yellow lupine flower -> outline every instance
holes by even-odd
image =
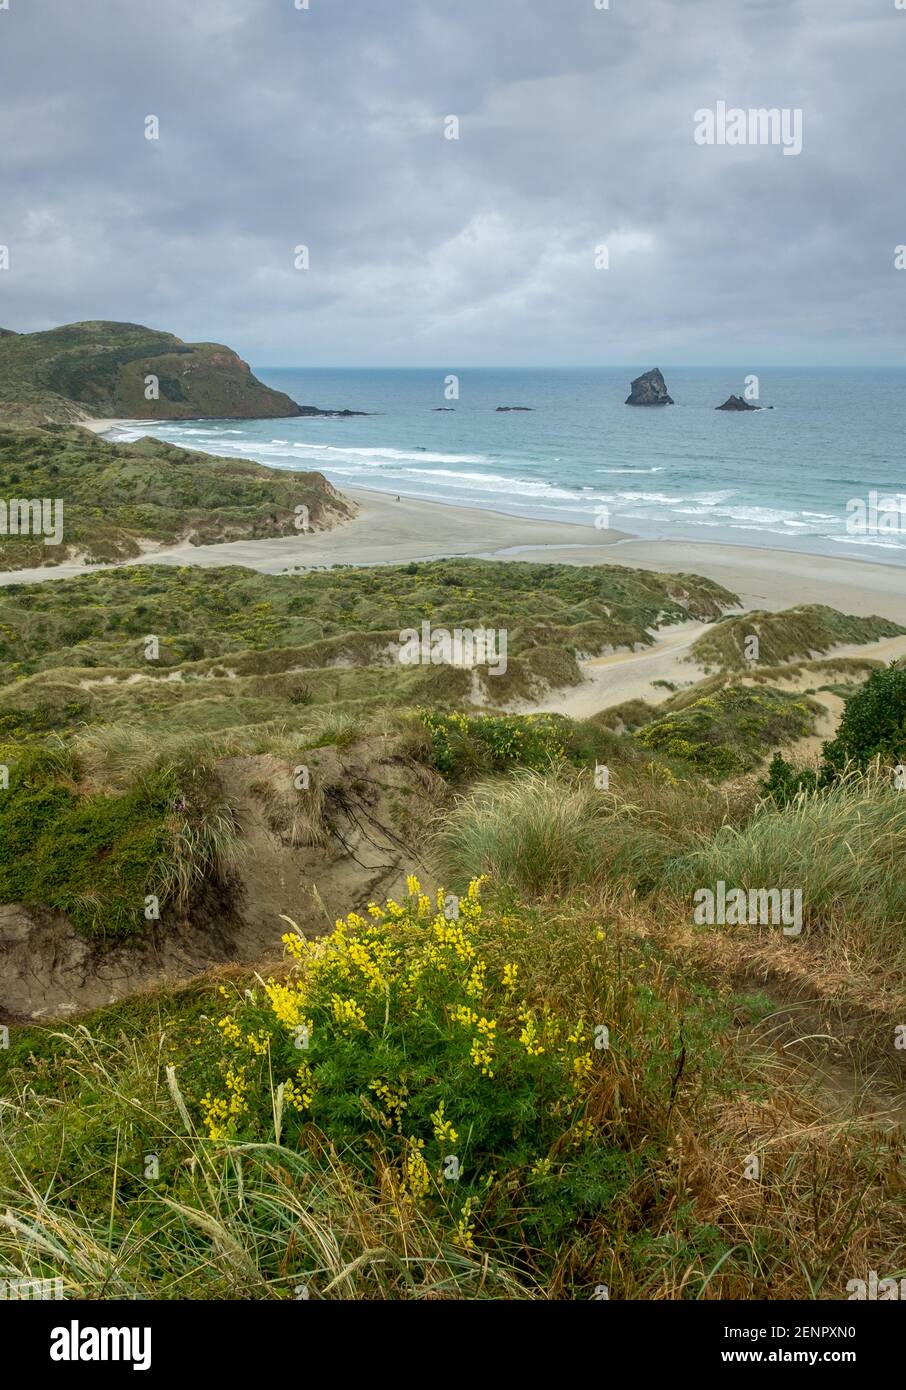
[[[458,1133],[451,1124],[444,1116],[444,1102],[441,1100],[436,1111],[432,1113],[431,1118],[435,1140],[440,1144],[454,1144],[458,1139]]]
[[[230,1016],[225,1016],[218,1021],[216,1026],[220,1029],[226,1041],[230,1042],[233,1046],[237,1047],[241,1046],[242,1040],[241,1030],[235,1020]]]
[[[271,1006],[272,1011],[278,1022],[289,1028],[297,1027],[302,1020],[302,1012],[304,1000],[299,986],[289,986],[273,981],[268,981],[265,985],[265,991]]]
[[[367,1031],[367,1027],[363,1008],[355,1000],[344,998],[337,992],[331,995],[331,1007],[335,1020],[344,1030],[348,1028],[354,1031]]]
[[[281,936],[281,940],[285,947],[288,954],[298,961],[302,960],[307,952],[307,944],[304,938],[295,933],[286,933]]]
[[[403,1186],[416,1202],[430,1191],[431,1181],[430,1172],[425,1161],[422,1151],[424,1144],[424,1139],[412,1140],[405,1160]]]

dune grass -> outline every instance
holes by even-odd
[[[906,800],[885,775],[852,773],[836,784],[811,794],[801,793],[783,809],[769,801],[761,803],[743,827],[725,826],[711,841],[664,867],[664,883],[687,895],[722,878],[725,884],[746,889],[776,886],[802,890],[804,929],[823,937],[829,956],[849,955],[906,973]]]
[[[896,1177],[901,1141],[858,1120],[828,1113],[803,1094],[773,1053],[751,1046],[743,1001],[727,1000],[669,963],[647,942],[639,908],[614,897],[489,910],[479,938],[491,1004],[504,1004],[504,966],[538,1021],[560,1015],[609,1028],[609,1046],[594,1056],[579,1116],[527,1112],[518,1136],[518,1159],[480,1142],[471,1153],[480,1171],[495,1173],[483,1196],[470,1205],[465,1234],[439,1173],[417,1197],[405,1191],[404,1141],[379,1120],[383,1104],[367,1084],[312,1058],[329,1103],[318,1124],[292,1116],[265,1059],[241,1093],[255,1116],[254,1131],[207,1138],[198,1097],[223,1088],[223,1065],[241,1061],[223,1019],[245,1026],[247,1011],[263,1004],[261,979],[235,969],[189,988],[120,1004],[73,1027],[15,1031],[0,1076],[0,1271],[17,1277],[63,1277],[68,1297],[267,1299],[593,1298],[603,1285],[614,1299],[815,1299],[844,1297],[846,1281],[870,1268],[898,1269],[906,1262],[906,1225]],[[415,1013],[391,1005],[410,1071],[409,1100],[415,1104],[423,1088],[446,1088],[459,1144],[468,1131],[455,1107],[460,1073],[429,1047]],[[348,1042],[375,1076],[388,1074],[386,1028],[368,1023]],[[512,1108],[512,1077],[486,1077],[476,1067],[468,1107]],[[355,1144],[330,1135],[336,1125],[367,1131]],[[269,1055],[278,1069],[279,1026],[273,1021]],[[368,998],[352,977],[340,997]],[[745,1176],[753,1153],[762,1165],[759,1182]],[[285,966],[273,978],[290,984]]]
[[[825,605],[804,604],[779,612],[752,611],[743,615],[725,616],[692,644],[689,654],[707,669],[742,670],[753,665],[775,666],[810,658],[842,644],[863,644],[903,634],[906,628],[890,620],[874,616],[861,617],[844,614]],[[754,657],[750,656],[747,645],[754,636],[758,644]]]

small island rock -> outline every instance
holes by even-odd
[[[631,393],[625,403],[631,405],[646,406],[671,405],[675,403],[668,393],[663,376],[659,369],[654,369],[633,380],[631,384]]]

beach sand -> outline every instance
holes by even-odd
[[[141,562],[208,566],[241,565],[270,574],[341,564],[372,565],[457,556],[581,565],[608,563],[661,571],[694,573],[712,578],[739,595],[742,608],[775,610],[803,603],[820,603],[860,616],[875,614],[906,623],[906,568],[838,557],[731,545],[637,539],[617,531],[550,521],[525,519],[485,509],[454,506],[347,487],[343,491],[358,507],[356,518],[332,530],[277,538],[198,546],[185,543],[165,549],[150,548]],[[66,577],[102,567],[75,563],[0,573],[0,585]],[[94,420],[82,424],[100,434],[128,421]]]

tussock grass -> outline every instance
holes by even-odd
[[[129,1031],[108,1036],[81,1027],[37,1038],[42,1070],[58,1065],[70,1075],[69,1095],[78,1096],[78,1107],[28,1083],[27,1069],[17,1073],[0,1106],[0,1274],[12,1278],[63,1278],[67,1299],[170,1299],[517,1298],[529,1296],[531,1286],[499,1262],[457,1248],[417,1207],[401,1202],[391,1186],[366,1187],[338,1148],[314,1133],[301,1151],[273,1144],[211,1144],[197,1133],[174,1074],[168,1075],[165,1058],[170,1021],[145,1004],[126,1011]],[[206,997],[195,991],[180,996],[183,1009],[197,1010]],[[145,1178],[148,1153],[160,1160],[160,1178]]]
[[[576,776],[519,771],[503,780],[480,783],[447,814],[437,836],[437,854],[446,871],[460,880],[477,871],[530,896],[563,893],[575,889],[591,890],[611,881],[651,882],[676,847],[667,834],[653,826],[647,826],[617,797]]]
[[[844,952],[902,970],[906,967],[906,800],[891,784],[889,777],[851,773],[835,785],[813,794],[801,793],[782,810],[770,802],[760,804],[748,822],[741,827],[725,826],[712,841],[665,867],[665,882],[685,895],[722,879],[727,885],[746,889],[777,886],[802,889],[804,924],[808,931],[822,934],[831,953]]]

